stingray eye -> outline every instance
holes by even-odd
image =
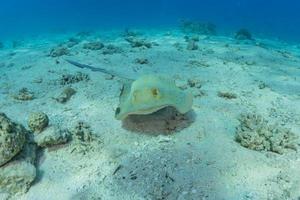
[[[158,96],[159,92],[157,88],[153,88],[151,91],[153,96],[156,97]]]

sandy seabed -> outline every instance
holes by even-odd
[[[176,199],[180,200],[201,199],[235,199],[300,199],[300,153],[294,150],[288,150],[282,154],[268,151],[257,151],[243,147],[235,140],[236,130],[240,123],[239,118],[241,114],[252,113],[262,116],[271,123],[283,125],[300,137],[300,46],[274,40],[260,39],[253,41],[238,41],[230,37],[214,36],[200,36],[194,50],[188,50],[184,32],[170,29],[149,31],[141,30],[142,34],[134,37],[146,39],[152,46],[132,47],[120,32],[93,32],[89,34],[80,34],[72,33],[43,35],[22,40],[14,48],[6,47],[0,50],[0,111],[27,128],[27,120],[30,113],[40,111],[47,113],[51,124],[66,129],[73,127],[79,120],[88,123],[98,142],[91,141],[80,150],[71,142],[51,148],[40,149],[36,167],[38,176],[26,193],[8,197],[9,199],[32,200],[101,199],[105,200]],[[123,121],[116,120],[114,115],[118,102],[122,79],[86,69],[79,69],[67,63],[65,58],[113,71],[123,75],[136,78],[143,74],[158,73],[173,79],[179,87],[191,91],[194,96],[193,110],[183,116],[178,116],[174,110],[165,110],[150,116],[131,117]],[[79,71],[88,75],[90,79],[61,84],[61,76],[68,74],[75,74]],[[66,103],[59,103],[55,99],[67,85],[77,91]],[[20,101],[11,97],[24,87],[34,93],[34,99],[27,101]],[[50,54],[52,48],[58,49],[59,44],[66,47],[73,37],[78,38],[75,43],[70,45],[64,55]],[[86,43],[100,40],[104,45],[103,49],[83,48]],[[163,119],[170,114],[177,117],[169,119]]]

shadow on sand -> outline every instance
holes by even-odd
[[[180,114],[175,108],[171,107],[167,107],[152,114],[146,115],[132,115],[127,117],[122,123],[123,128],[127,130],[132,132],[146,134],[150,135],[171,134],[175,132],[178,132],[188,127],[196,120],[196,116],[193,110],[185,114]]]

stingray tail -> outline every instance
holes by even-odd
[[[85,64],[80,63],[72,60],[66,59],[65,60],[65,61],[72,65],[82,69],[88,69],[94,72],[100,72],[114,76],[115,76],[126,79],[131,80],[131,78],[125,77],[114,72],[107,70],[103,68],[96,67]]]

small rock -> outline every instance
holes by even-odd
[[[246,61],[245,64],[249,66],[256,65],[256,62],[254,61]]]
[[[198,46],[196,42],[197,41],[191,40],[188,42],[187,49],[188,50],[198,50],[199,47]]]
[[[104,44],[98,41],[94,41],[96,42],[90,42],[86,43],[83,45],[83,49],[94,50],[101,50],[104,46]]]
[[[41,78],[37,78],[33,80],[32,83],[36,83],[39,84],[43,82],[43,79]]]
[[[140,39],[135,37],[130,36],[132,37],[126,37],[125,40],[130,43],[131,47],[133,48],[137,48],[141,47],[150,48],[152,47],[152,44],[148,42],[144,39]]]
[[[105,80],[113,80],[114,78],[114,76],[110,74],[105,74],[104,76]]]
[[[56,127],[51,126],[46,129],[41,133],[34,136],[34,140],[37,144],[38,146],[43,147],[50,147],[61,144],[67,143],[69,139],[69,132],[65,130],[62,130]]]
[[[187,80],[189,87],[201,88],[202,86],[201,81],[196,79],[188,79],[188,82]]]
[[[80,39],[79,39],[72,37],[73,38],[69,38],[68,42],[66,42],[66,46],[69,48],[71,48],[75,46],[80,43]]]
[[[148,59],[144,58],[137,58],[136,60],[135,58],[135,63],[143,65],[145,64],[149,64],[149,63]]]
[[[31,130],[32,131],[36,133],[40,133],[41,132],[47,127],[49,123],[49,119],[47,115],[45,113],[41,112],[34,112],[36,113],[31,113],[28,120],[28,126]]]
[[[197,60],[191,60],[190,59],[189,64],[196,67],[209,67],[211,66],[207,63],[203,61]]]
[[[260,82],[258,86],[260,90],[261,89],[265,89],[267,86],[267,84],[263,82]]]
[[[12,95],[13,98],[17,100],[26,101],[33,100],[34,98],[34,93],[30,91],[26,88],[23,88],[19,90],[18,93],[19,94]]]
[[[49,56],[50,55],[52,57],[59,57],[65,55],[69,55],[70,53],[68,49],[69,48],[63,47],[58,47],[51,49]]]
[[[122,51],[122,49],[121,48],[110,44],[111,45],[107,45],[102,52],[103,55],[113,55],[111,54],[121,53]]]
[[[219,97],[227,99],[236,99],[237,97],[237,95],[233,93],[227,92],[223,92],[219,91],[218,94]]]
[[[20,153],[16,156],[7,164],[0,168],[0,194],[7,194],[8,196],[13,195],[20,193],[21,194],[27,192],[30,187],[36,176],[36,169],[35,167],[37,146],[32,140],[29,134],[27,134],[27,141],[24,146]]]
[[[24,162],[15,163],[15,164],[2,167],[0,171],[0,193],[7,193],[13,195],[17,194],[18,193],[23,193],[27,192],[30,187],[32,182],[35,180],[36,174],[36,170],[35,166],[30,163],[26,162],[22,161]]]
[[[67,88],[66,87],[58,97],[54,98],[57,102],[62,103],[66,103],[75,93],[76,95],[76,90],[72,89],[74,88],[68,87]]]

